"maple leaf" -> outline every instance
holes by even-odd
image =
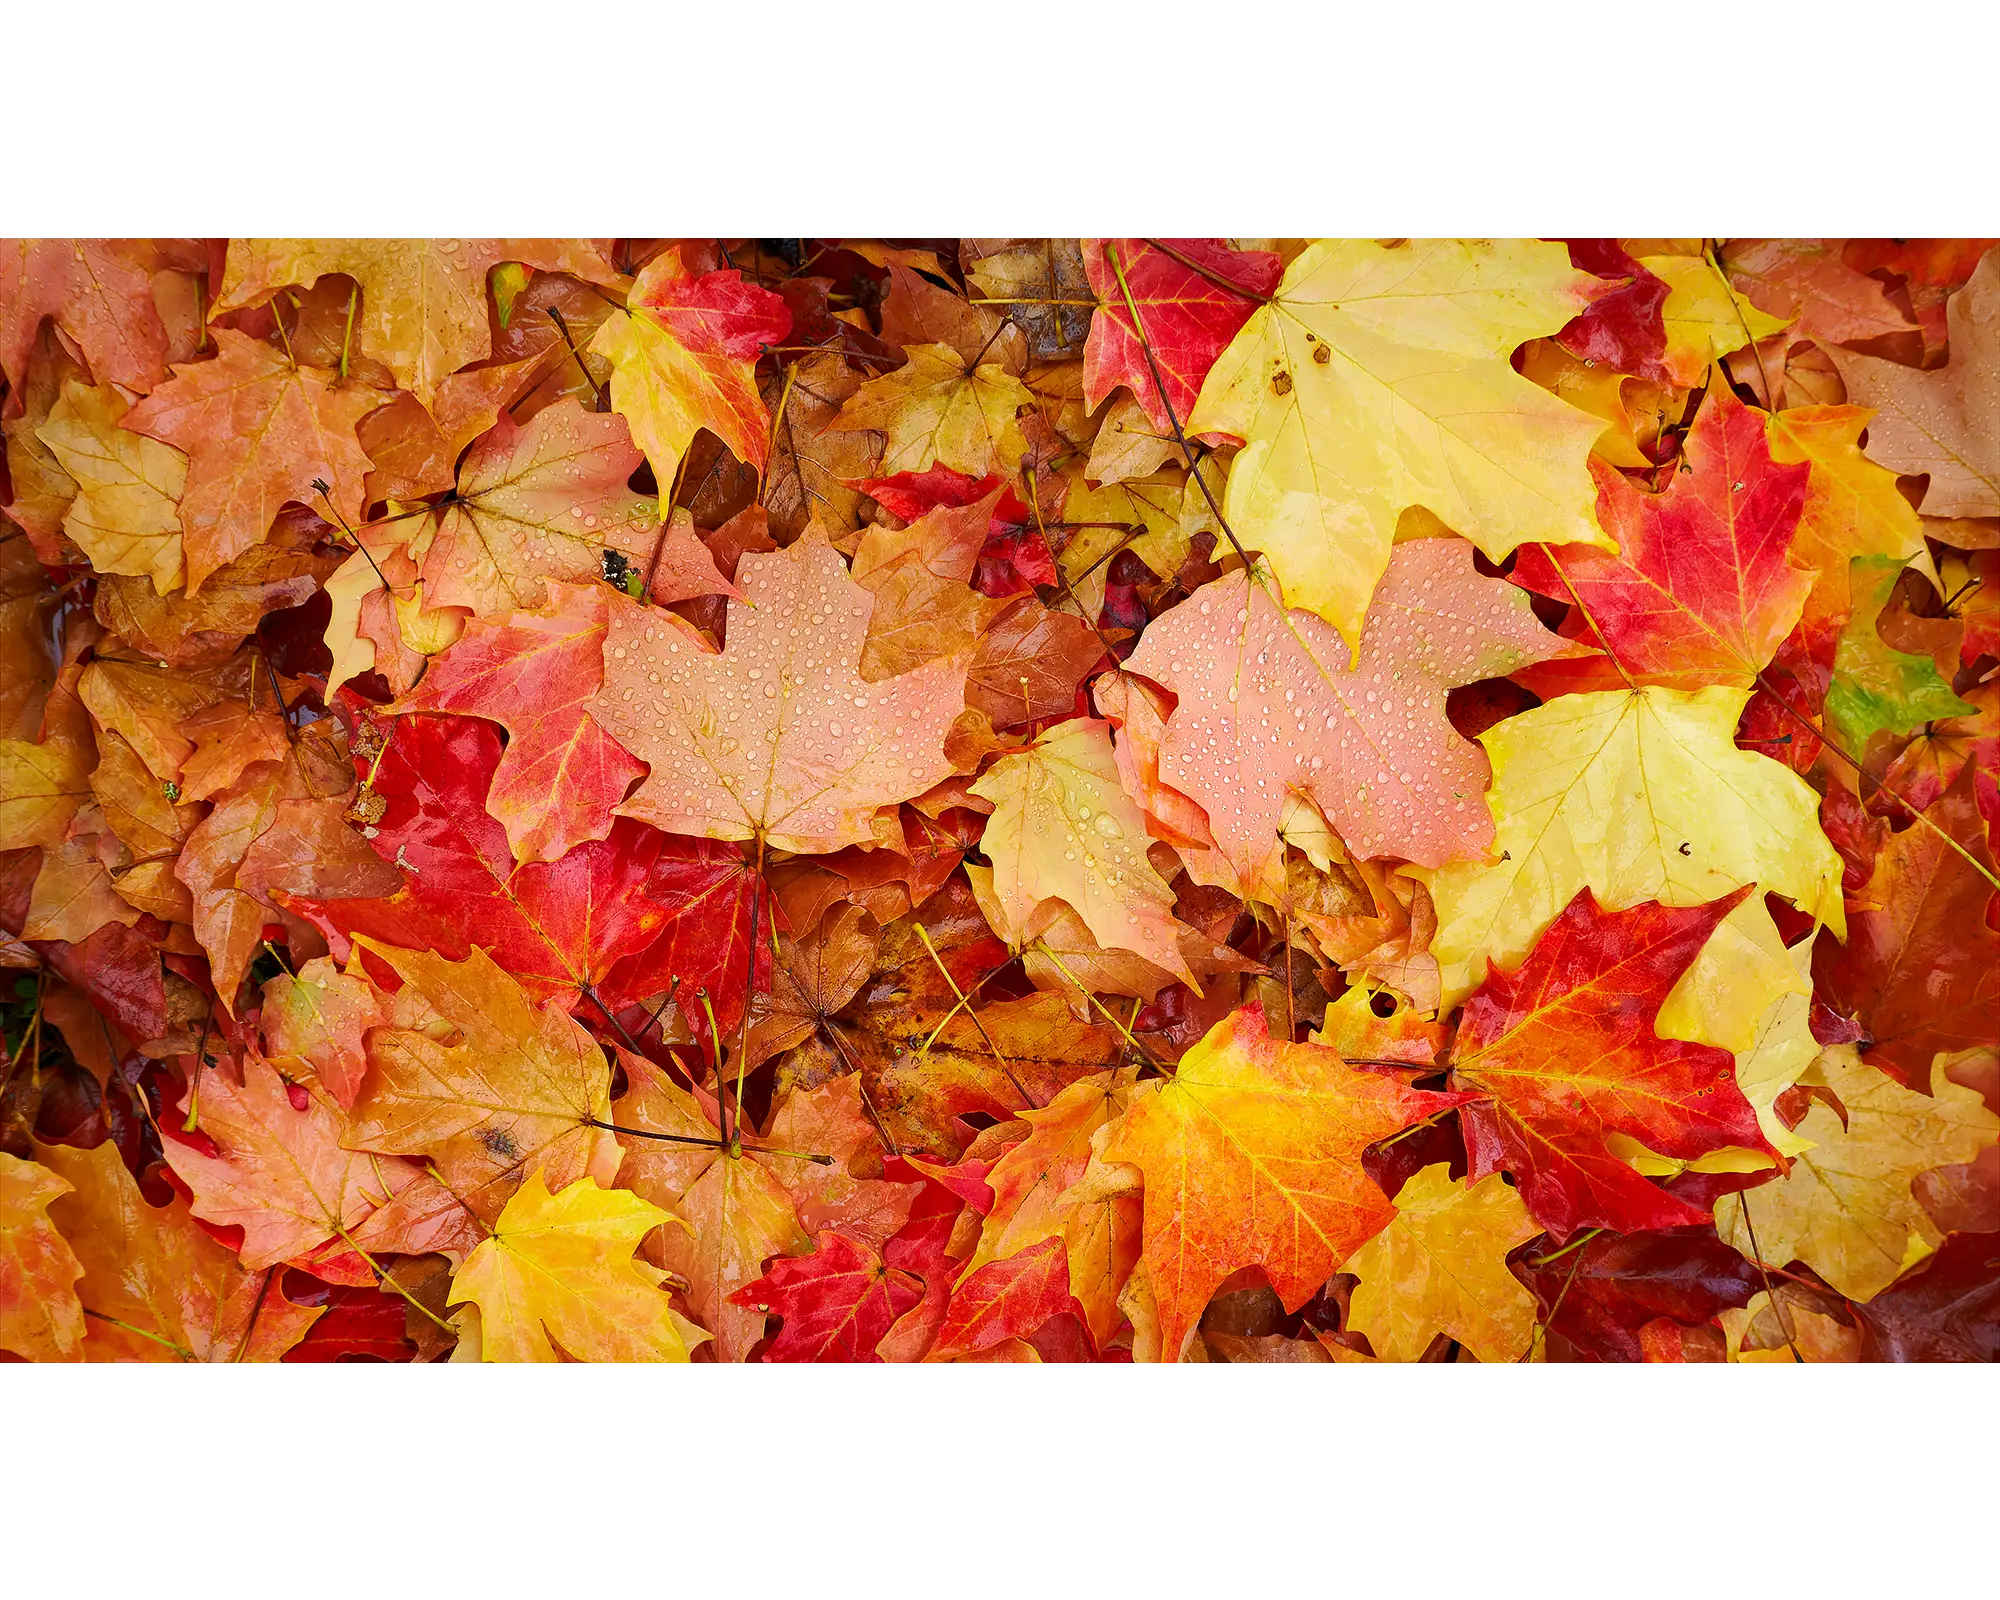
[[[1075,710],[1079,683],[1104,659],[1103,638],[1086,622],[1023,595],[991,621],[977,641],[967,675],[966,703],[990,717],[996,727],[1007,728]]]
[[[1096,412],[1117,384],[1125,384],[1154,428],[1170,435],[1174,421],[1188,419],[1210,369],[1260,303],[1276,289],[1283,274],[1282,261],[1274,252],[1236,249],[1214,239],[1082,240],[1082,258],[1096,300],[1084,353],[1084,396],[1089,409]],[[1135,331],[1126,292],[1137,307],[1144,338]],[[1159,371],[1158,385],[1146,357],[1148,346]]]
[[[1259,1266],[1288,1310],[1297,1310],[1354,1251],[1390,1221],[1395,1208],[1360,1166],[1362,1149],[1410,1125],[1475,1097],[1411,1090],[1386,1074],[1350,1067],[1332,1049],[1271,1039],[1261,1012],[1252,1006],[1230,1014],[1182,1058],[1171,1080],[1134,1102],[1104,1148],[1105,1161],[1134,1164],[1144,1173],[1144,1258],[1158,1305],[1163,1355],[1174,1360],[1212,1293],[1232,1271]]]
[[[1882,283],[1847,264],[1842,255],[1842,240],[1734,239],[1721,250],[1722,264],[1732,281],[1756,309],[1796,324],[1797,332],[1822,344],[1860,343],[1914,329],[1915,324],[1891,302]]]
[[[239,988],[279,896],[312,896],[339,886],[366,894],[389,889],[396,875],[345,821],[342,799],[352,782],[341,754],[316,737],[332,724],[319,724],[275,760],[253,762],[240,772],[188,838],[174,866],[174,875],[190,892],[193,929],[208,957],[218,996],[233,1015]]]
[[[1638,258],[1640,266],[1666,284],[1669,290],[1661,311],[1666,340],[1661,365],[1669,382],[1680,388],[1694,387],[1717,361],[1784,328],[1787,320],[1767,315],[1736,293],[1708,257],[1697,254],[1664,254]]]
[[[1536,1318],[1534,1298],[1509,1274],[1504,1257],[1542,1229],[1499,1175],[1453,1183],[1447,1163],[1427,1166],[1406,1181],[1395,1199],[1395,1218],[1346,1261],[1345,1270],[1359,1277],[1343,1327],[1367,1337],[1379,1360],[1415,1362],[1437,1334],[1448,1334],[1482,1362],[1512,1361],[1528,1349]]]
[[[1895,1361],[1992,1361],[2000,1356],[2000,1314],[2000,1238],[1992,1233],[1960,1233],[1948,1237],[1932,1258],[1887,1290],[1856,1309],[1855,1313],[1884,1359]]]
[[[1558,1239],[1591,1225],[1626,1232],[1704,1222],[1707,1214],[1653,1187],[1608,1150],[1604,1135],[1616,1130],[1670,1156],[1691,1158],[1724,1146],[1764,1148],[1754,1110],[1734,1084],[1734,1061],[1724,1049],[1659,1037],[1653,1023],[1660,1005],[1719,923],[1749,891],[1745,888],[1705,906],[1674,909],[1652,903],[1606,914],[1585,888],[1543,934],[1516,973],[1492,975],[1468,1000],[1452,1056],[1453,1086],[1490,1097],[1461,1114],[1474,1181],[1503,1168],[1515,1174],[1527,1210]]]
[[[453,1031],[449,1042],[412,1028],[374,1029],[367,1038],[370,1080],[355,1108],[349,1138],[356,1149],[433,1157],[444,1185],[490,1223],[531,1172],[565,1186],[582,1177],[612,1180],[622,1153],[607,1124],[611,1075],[600,1046],[555,1001],[536,1007],[521,987],[475,945],[460,963],[428,951],[399,950],[359,935],[354,942],[415,990]]]
[[[295,364],[283,353],[226,327],[213,330],[219,353],[214,360],[176,364],[175,376],[126,412],[121,425],[183,450],[190,460],[179,510],[189,593],[198,592],[209,575],[264,539],[283,504],[311,500],[315,480],[327,482],[332,507],[351,522],[362,521],[368,460],[356,437],[356,424],[386,397],[363,387],[337,387],[325,370]]]
[[[75,1285],[84,1272],[81,1264],[48,1215],[52,1203],[72,1190],[68,1180],[40,1164],[0,1151],[0,1348],[32,1360],[51,1361],[74,1359],[84,1339],[85,1321]]]
[[[1222,511],[1238,540],[1267,554],[1291,604],[1323,616],[1351,643],[1359,641],[1370,595],[1387,564],[1398,518],[1410,506],[1424,507],[1496,561],[1525,541],[1611,543],[1594,523],[1586,458],[1603,425],[1512,371],[1507,359],[1522,342],[1556,333],[1586,304],[1595,280],[1570,268],[1563,247],[1542,242],[1408,241],[1391,248],[1364,241],[1319,241],[1293,260],[1269,303],[1258,308],[1214,366],[1184,427],[1189,434],[1223,434],[1247,441],[1231,468]]]
[[[1857,1057],[1852,1046],[1839,1046],[1824,1052],[1803,1080],[1834,1092],[1845,1116],[1815,1099],[1798,1128],[1813,1145],[1794,1160],[1788,1173],[1762,1186],[1716,1201],[1717,1233],[1737,1250],[1774,1268],[1801,1259],[1850,1301],[1869,1301],[1942,1241],[1942,1235],[1912,1191],[1912,1179],[1931,1168],[1969,1160],[2000,1139],[2000,1116],[1987,1109],[1976,1092],[1949,1079],[1943,1059],[1936,1062],[1920,1094]]]
[[[616,280],[596,245],[582,240],[490,239],[267,239],[231,240],[217,313],[258,305],[287,284],[310,288],[324,274],[353,277],[362,292],[353,325],[360,349],[389,366],[399,384],[429,408],[446,377],[491,355],[487,297],[489,272],[506,261],[608,285]]]
[[[259,1270],[305,1254],[335,1238],[346,1242],[366,1217],[420,1177],[415,1167],[342,1146],[350,1124],[329,1096],[307,1093],[304,1109],[295,1104],[279,1071],[252,1050],[242,1057],[242,1087],[224,1069],[208,1073],[181,1098],[180,1113],[194,1107],[215,1154],[177,1138],[165,1141],[166,1161],[192,1192],[193,1215],[218,1226],[244,1229],[240,1255],[244,1266]]]
[[[1944,370],[1928,372],[1839,349],[1828,351],[1845,384],[1849,401],[1875,410],[1868,427],[1868,457],[1899,474],[1929,474],[1919,509],[1928,516],[1985,517],[2000,515],[2000,404],[1996,404],[1996,387],[2000,387],[2000,349],[1996,349],[1994,329],[2000,324],[2000,254],[1988,251],[1964,286],[1947,303],[1950,358]]]
[[[245,634],[255,631],[266,616],[312,602],[322,580],[340,565],[340,557],[314,550],[316,520],[287,512],[272,531],[273,542],[255,545],[210,575],[197,596],[181,591],[159,596],[149,579],[112,575],[99,579],[97,608],[101,616],[133,648],[154,662],[195,669],[215,666],[235,652]]]
[[[1069,1289],[1066,1245],[1061,1238],[1051,1237],[1016,1254],[989,1262],[966,1277],[952,1292],[945,1318],[926,1360],[945,1361],[987,1350],[1008,1340],[1028,1338],[1052,1318],[1069,1312],[1075,1304]]]
[[[1077,911],[1099,945],[1132,951],[1192,985],[1195,979],[1178,947],[1184,927],[1173,915],[1174,893],[1146,859],[1147,837],[1142,813],[1120,786],[1108,723],[1079,717],[1045,731],[1023,751],[999,759],[969,791],[995,805],[982,838],[982,848],[992,863],[994,893],[1006,923],[997,930],[1015,944],[1045,900],[1059,899]]]
[[[1803,610],[1802,625],[1811,630],[1838,629],[1853,609],[1848,578],[1852,559],[1862,556],[1886,556],[1905,562],[1924,548],[1919,517],[1897,488],[1894,474],[1866,459],[1858,441],[1874,414],[1859,406],[1799,407],[1770,415],[1767,423],[1772,459],[1782,464],[1806,463],[1810,470],[1805,499],[1792,545],[1792,559],[1818,571]]]
[[[540,606],[554,582],[592,583],[603,576],[607,552],[616,552],[653,585],[653,596],[662,602],[731,591],[688,526],[676,520],[662,529],[659,501],[632,493],[626,482],[642,460],[621,417],[584,411],[573,398],[539,411],[522,427],[504,413],[460,463],[456,493],[442,512],[422,565],[427,607],[462,606],[478,616]]]
[[[1666,381],[1666,334],[1662,312],[1669,293],[1668,285],[1631,256],[1616,239],[1565,239],[1572,265],[1609,282],[1597,291],[1589,303],[1555,336],[1555,343],[1588,368],[1602,367],[1654,381]]]
[[[1516,561],[1514,580],[1537,593],[1579,606],[1589,633],[1610,653],[1629,681],[1690,690],[1712,684],[1748,686],[1798,621],[1813,575],[1787,558],[1807,493],[1809,473],[1803,466],[1779,466],[1765,443],[1765,415],[1739,402],[1723,383],[1712,385],[1683,444],[1682,463],[1661,495],[1645,493],[1612,467],[1593,461],[1599,523],[1619,541],[1615,554],[1587,546],[1527,546]]]
[[[820,854],[871,838],[874,809],[921,793],[952,771],[942,740],[963,707],[964,663],[949,659],[876,684],[856,672],[873,603],[820,532],[811,530],[787,550],[742,559],[737,575],[746,599],[729,601],[726,652],[713,653],[692,627],[666,612],[613,603],[605,655],[606,683],[587,709],[602,726],[652,770],[619,811],[670,832],[727,840],[757,839],[781,849]]]
[[[1820,1046],[1810,1030],[1812,940],[1791,949],[1785,946],[1763,896],[1748,896],[1721,922],[1661,1004],[1654,1024],[1660,1037],[1711,1045],[1730,1051],[1736,1058],[1735,1083],[1757,1112],[1765,1141],[1781,1155],[1792,1156],[1806,1145],[1775,1113],[1775,1103],[1819,1053]],[[1716,1164],[1734,1153],[1726,1151],[1694,1161],[1693,1170],[1724,1170]],[[1672,1175],[1683,1164],[1659,1162],[1660,1175]],[[1639,1169],[1655,1175],[1643,1159]]]
[[[1858,556],[1850,563],[1851,615],[1837,638],[1832,679],[1825,698],[1825,725],[1835,740],[1848,751],[1864,752],[1871,737],[1879,732],[1906,734],[1933,720],[1974,714],[1978,709],[1955,695],[1930,656],[1900,652],[1883,639],[1878,622],[1907,563],[1893,556]]]
[[[1396,548],[1378,589],[1351,668],[1335,631],[1308,610],[1284,610],[1273,584],[1236,573],[1204,588],[1147,629],[1127,668],[1162,684],[1178,698],[1159,758],[1160,781],[1198,801],[1239,883],[1247,893],[1282,894],[1283,829],[1289,805],[1301,796],[1315,804],[1357,856],[1394,856],[1431,866],[1484,852],[1493,834],[1483,801],[1489,770],[1483,753],[1454,733],[1445,715],[1446,693],[1452,687],[1582,651],[1544,630],[1521,595],[1474,571],[1472,546],[1459,539],[1425,539]]]
[[[602,687],[609,592],[601,584],[588,587],[550,581],[546,606],[493,621],[475,617],[460,640],[442,655],[397,708],[477,715],[502,724],[509,735],[486,796],[487,813],[503,824],[516,860],[553,862],[579,843],[605,838],[616,820],[612,810],[646,770],[583,709]]]
[[[777,1261],[764,1276],[730,1296],[736,1304],[778,1314],[785,1324],[765,1352],[764,1360],[780,1362],[877,1362],[876,1347],[899,1317],[916,1305],[923,1292],[915,1274],[887,1264],[877,1251],[834,1229],[818,1234],[813,1253]]]
[[[905,365],[862,383],[844,403],[827,432],[879,431],[885,438],[878,469],[884,475],[923,471],[936,463],[978,479],[996,471],[1012,476],[1028,448],[1016,418],[1020,410],[1033,404],[1033,393],[1002,365],[990,362],[974,364],[946,343],[908,346]]]
[[[782,297],[749,283],[733,269],[693,275],[675,246],[646,263],[628,291],[624,313],[613,312],[595,334],[590,348],[612,363],[611,397],[661,485],[670,485],[696,433],[705,428],[716,435],[738,460],[761,474],[765,465],[770,421],[756,383],[755,366],[763,347],[783,342],[793,321]]]
[[[494,1223],[492,1237],[480,1243],[453,1277],[449,1303],[478,1307],[480,1360],[554,1363],[563,1354],[582,1361],[687,1361],[690,1327],[673,1312],[661,1283],[666,1274],[631,1255],[649,1232],[678,1220],[651,1202],[621,1190],[604,1190],[589,1175],[577,1178],[552,1195],[539,1168],[512,1195]]]
[[[264,1037],[266,1058],[283,1070],[309,1070],[343,1109],[351,1109],[360,1093],[367,1068],[364,1038],[369,1028],[390,1022],[390,1012],[378,990],[363,977],[340,971],[327,957],[316,957],[302,964],[296,974],[281,971],[264,983],[259,1024]]]
[[[778,535],[793,539],[815,520],[836,536],[861,526],[866,493],[854,484],[873,475],[879,466],[881,439],[868,432],[835,433],[829,428],[844,403],[862,385],[862,375],[839,355],[829,351],[803,356],[780,377],[766,377],[760,390],[773,416],[772,438],[762,502]]]
[[[895,531],[879,525],[865,530],[856,546],[850,577],[876,600],[859,666],[863,677],[873,682],[892,677],[941,657],[963,653],[1003,604],[981,595],[970,586],[1001,490],[996,490],[963,508],[941,505],[925,512],[904,529]]]
[[[86,1150],[58,1145],[38,1145],[37,1158],[72,1187],[51,1206],[50,1215],[77,1253],[83,1272],[77,1293],[92,1316],[86,1326],[83,1358],[94,1361],[276,1361],[299,1342],[322,1314],[319,1308],[294,1305],[270,1280],[281,1268],[252,1269],[194,1221],[187,1202],[175,1194],[164,1208],[149,1204],[111,1142]]]
[[[119,426],[131,405],[114,385],[93,388],[71,379],[37,434],[76,485],[76,493],[63,520],[64,532],[77,543],[96,572],[147,577],[162,596],[181,585],[184,567],[178,502],[185,486],[188,458],[172,447]]]
[[[1043,994],[978,1006],[975,1016],[964,997],[1008,957],[1005,946],[993,936],[969,887],[954,876],[920,910],[883,929],[878,956],[851,999],[832,1015],[816,1011],[810,1003],[795,1013],[813,1016],[812,1030],[778,1066],[779,1091],[810,1090],[857,1072],[871,1120],[891,1143],[891,1151],[957,1152],[968,1132],[956,1119],[973,1113],[1005,1118],[1021,1108],[1045,1102],[1070,1082],[1115,1064],[1125,1046],[1111,1027],[1077,1021],[1061,995]],[[827,992],[816,977],[802,973],[801,993]],[[847,978],[829,997],[845,995]]]
[[[1018,1255],[1050,1239],[1062,1239],[1066,1252],[1066,1293],[1073,1293],[1090,1334],[1100,1345],[1110,1338],[1122,1316],[1116,1300],[1141,1250],[1140,1204],[1135,1195],[1117,1193],[1088,1199],[1074,1192],[1090,1168],[1095,1140],[1131,1103],[1135,1068],[1096,1074],[1067,1086],[1044,1107],[1017,1113],[1029,1130],[994,1162],[984,1178],[992,1194],[977,1246],[963,1268],[967,1276],[991,1262]]]
[[[673,973],[710,988],[725,1026],[741,1012],[753,898],[763,892],[735,852],[700,841],[670,841],[630,820],[620,820],[605,839],[580,845],[556,862],[515,863],[502,826],[488,816],[484,800],[502,749],[497,729],[479,720],[413,714],[397,718],[374,766],[370,793],[380,804],[371,843],[380,859],[402,863],[409,875],[395,894],[381,898],[278,894],[280,902],[322,930],[343,962],[357,933],[461,960],[476,944],[521,983],[533,1001],[559,996],[572,1008],[588,1003],[599,1016],[664,989]]]
[[[91,836],[73,836],[44,851],[40,872],[36,877],[21,937],[31,940],[55,940],[81,944],[109,921],[129,926],[138,921],[140,913],[121,898]]]
[[[88,774],[89,751],[71,739],[59,737],[42,741],[0,740],[0,826],[11,848],[58,844],[79,806],[90,797]]]
[[[1867,1032],[1865,1059],[1918,1091],[1926,1085],[1932,1062],[1943,1052],[1990,1045],[2000,1034],[2000,937],[1987,922],[1994,861],[1973,786],[1977,773],[1969,768],[1924,814],[1932,826],[1913,826],[1888,838],[1871,881],[1854,900],[1845,948],[1822,947],[1814,963],[1820,989],[1831,1006],[1858,1019]]]
[[[0,241],[0,371],[10,380],[5,413],[20,416],[29,355],[44,317],[50,317],[82,349],[97,383],[117,383],[144,393],[165,377],[164,359],[169,345],[154,299],[143,248],[139,241],[62,239],[15,239]]]
[[[1486,961],[1509,969],[1586,885],[1606,911],[1621,911],[1651,900],[1678,907],[1702,905],[1747,882],[1782,895],[1842,936],[1845,931],[1839,858],[1817,824],[1817,798],[1795,774],[1768,758],[1735,749],[1732,736],[1749,693],[1719,686],[1690,692],[1650,687],[1565,696],[1508,719],[1480,736],[1496,775],[1489,795],[1500,861],[1413,870],[1436,902],[1439,925],[1432,947],[1441,966],[1444,1005],[1456,1004],[1482,980]]]
[[[803,1228],[814,1234],[830,1226],[863,1243],[885,1245],[909,1223],[921,1191],[907,1182],[856,1174],[864,1170],[883,1171],[881,1136],[867,1113],[858,1076],[848,1075],[811,1091],[789,1093],[773,1113],[764,1139],[779,1150],[825,1155],[831,1159],[824,1165],[797,1155],[765,1154],[760,1158],[791,1194]]]
[[[1972,710],[1969,715],[1941,720],[1921,728],[1890,764],[1884,777],[1885,787],[1901,797],[1908,805],[1924,810],[1955,782],[1967,765],[1988,773],[2000,773],[2000,682],[1986,682],[1968,689],[1962,699]]]
[[[1648,1342],[1664,1321],[1668,1328],[1706,1324],[1727,1308],[1744,1306],[1756,1291],[1762,1274],[1736,1251],[1701,1232],[1692,1231],[1593,1237],[1572,1257],[1516,1261],[1515,1275],[1533,1288],[1547,1312],[1548,1330],[1565,1338],[1586,1359],[1636,1361],[1659,1358],[1647,1353]]]
[[[769,1257],[803,1253],[812,1247],[788,1193],[765,1161],[726,1147],[711,1111],[713,1101],[678,1087],[657,1064],[623,1051],[619,1053],[630,1087],[614,1106],[625,1154],[620,1171],[620,1186],[675,1214],[687,1227],[663,1230],[657,1237],[658,1262],[688,1280],[687,1303],[713,1336],[718,1360],[743,1361],[765,1331],[765,1314],[733,1303],[726,1297],[760,1276]]]

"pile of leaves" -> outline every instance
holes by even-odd
[[[1995,1359],[2000,1325],[2000,257],[1982,241],[507,240],[14,240],[0,245],[0,966],[0,1348],[29,1360],[1809,1361]]]

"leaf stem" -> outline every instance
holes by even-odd
[[[733,1149],[730,1141],[720,1138],[712,1139],[700,1136],[672,1134],[625,1126],[594,1118],[582,1118],[584,1124],[616,1134],[714,1149],[732,1154],[746,1152],[804,1160],[821,1165],[832,1165],[835,1159],[830,1155],[808,1153],[748,1142],[737,1142]]]

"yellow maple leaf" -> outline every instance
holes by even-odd
[[[1757,1111],[1762,1132],[1776,1150],[1789,1157],[1811,1147],[1810,1142],[1785,1126],[1772,1109],[1778,1096],[1795,1082],[1821,1051],[1809,1028],[1812,940],[1787,950],[1762,895],[1752,895],[1739,904],[1717,928],[1661,1005],[1654,1028],[1661,1037],[1715,1045],[1736,1055],[1736,1083]],[[1721,1167],[1710,1154],[1691,1163],[1695,1171],[1746,1170]],[[1663,1171],[1681,1171],[1689,1163],[1667,1163]],[[1755,1168],[1769,1166],[1768,1158],[1758,1157]]]
[[[1016,420],[1018,410],[1033,404],[1033,396],[1021,381],[996,362],[971,367],[950,345],[926,344],[908,347],[906,365],[862,384],[842,407],[827,431],[880,430],[886,439],[878,471],[884,475],[925,470],[936,462],[979,479],[996,471],[1011,478],[1025,453],[1026,443]]]
[[[1513,1361],[1528,1347],[1536,1319],[1536,1299],[1506,1267],[1507,1252],[1542,1231],[1515,1191],[1496,1173],[1475,1184],[1451,1181],[1448,1163],[1427,1166],[1407,1180],[1396,1199],[1397,1214],[1390,1224],[1353,1255],[1343,1268],[1361,1279],[1351,1298],[1347,1327],[1366,1336],[1380,1361],[1415,1362],[1438,1333],[1449,1334],[1482,1362]]]
[[[1108,723],[1077,717],[1045,732],[1023,751],[1000,758],[969,792],[994,804],[981,845],[993,866],[993,892],[1007,926],[998,931],[1018,945],[1038,907],[1048,898],[1061,899],[1078,913],[1099,945],[1132,951],[1200,990],[1178,947],[1182,926],[1173,916],[1174,893],[1149,863],[1145,817],[1120,784]]]
[[[1429,887],[1440,922],[1432,948],[1441,967],[1444,1007],[1455,1005],[1484,980],[1488,961],[1510,971],[1579,890],[1588,885],[1606,910],[1624,910],[1652,899],[1676,908],[1707,903],[1746,883],[1780,893],[1844,937],[1840,860],[1817,821],[1817,795],[1781,763],[1736,748],[1732,737],[1750,691],[1721,687],[1684,691],[1648,688],[1568,695],[1508,719],[1481,736],[1495,772],[1488,799],[1495,819],[1497,862],[1406,869]]]
[[[653,1228],[679,1223],[671,1213],[627,1191],[602,1189],[587,1176],[551,1195],[539,1168],[511,1197],[495,1223],[493,1235],[474,1249],[454,1277],[449,1304],[471,1303],[478,1308],[481,1359],[488,1361],[555,1362],[561,1353],[580,1361],[687,1361],[688,1332],[704,1337],[674,1313],[661,1285],[666,1273],[634,1258],[633,1251]]]
[[[1819,570],[1801,619],[1802,626],[1838,628],[1852,612],[1850,569],[1854,557],[1880,554],[1904,563],[1924,549],[1921,519],[1897,487],[1896,474],[1866,458],[1858,441],[1875,413],[1860,406],[1816,406],[1790,409],[1768,417],[1767,434],[1773,460],[1781,464],[1809,464],[1806,499],[1791,548],[1798,560]]]
[[[1713,362],[1786,327],[1789,320],[1766,315],[1736,293],[1705,256],[1673,254],[1640,257],[1640,264],[1667,284],[1669,292],[1661,311],[1666,333],[1664,364],[1673,381],[1684,388],[1698,385]]]
[[[162,596],[181,585],[185,570],[178,502],[186,484],[188,457],[173,446],[118,426],[131,404],[111,383],[90,388],[72,378],[37,434],[77,484],[77,494],[64,519],[64,531],[80,546],[98,573],[148,577]]]
[[[1846,1127],[1832,1109],[1816,1099],[1797,1130],[1816,1147],[1801,1154],[1785,1177],[1716,1202],[1717,1234],[1739,1251],[1774,1267],[1801,1259],[1847,1299],[1866,1302],[1894,1282],[1901,1273],[1936,1248],[1943,1237],[1912,1191],[1912,1180],[1923,1171],[1971,1160],[2000,1137],[2000,1117],[1986,1108],[1977,1092],[1949,1079],[1942,1056],[1933,1065],[1930,1097],[1917,1094],[1861,1060],[1853,1046],[1839,1046],[1823,1053],[1802,1080],[1831,1089],[1846,1109]]]
[[[1275,295],[1251,317],[1212,368],[1185,427],[1188,434],[1225,434],[1246,441],[1230,472],[1223,512],[1239,540],[1268,554],[1290,603],[1319,613],[1354,644],[1404,509],[1421,505],[1496,561],[1525,541],[1616,546],[1598,527],[1588,457],[1605,424],[1513,371],[1508,359],[1519,344],[1557,332],[1586,305],[1592,278],[1571,268],[1563,246],[1539,241],[1408,241],[1390,248],[1365,240],[1322,240],[1293,259]]]

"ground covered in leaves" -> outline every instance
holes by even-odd
[[[2000,257],[1979,240],[511,240],[0,241],[0,986],[0,1350],[21,1360],[1992,1361],[2000,1324]]]

